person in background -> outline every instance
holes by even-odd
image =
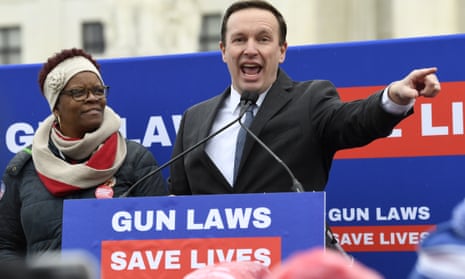
[[[266,279],[271,275],[270,271],[267,267],[260,263],[251,261],[234,261],[232,262],[224,262],[211,265],[195,270],[189,273],[182,278],[184,279]]]
[[[227,278],[242,279],[319,279],[323,278],[354,279],[381,279],[384,277],[376,271],[368,267],[357,261],[349,261],[340,254],[331,250],[326,250],[319,248],[312,248],[295,253],[281,263],[271,269],[259,263],[247,261],[243,262],[236,261],[219,263],[193,271],[182,278],[185,279],[223,279]]]
[[[421,241],[420,245],[417,250],[418,258],[416,263],[410,275],[409,279],[454,279],[465,278],[465,199],[454,207],[451,220],[442,223],[437,226],[435,230],[431,231],[429,235]]]
[[[299,252],[291,256],[281,264],[271,270],[271,275],[265,279],[316,279],[327,278],[350,279],[380,279],[385,278],[375,270],[368,267],[357,261],[350,262],[342,255],[332,250],[326,250],[318,248],[308,250]]]
[[[121,119],[107,104],[107,100],[109,88],[103,80],[99,64],[87,53],[80,49],[64,49],[48,59],[41,69],[39,75],[40,88],[50,107],[51,113],[39,126],[34,136],[32,145],[17,153],[9,163],[4,173],[0,188],[0,262],[21,260],[53,251],[59,251],[61,247],[63,204],[64,199],[103,198],[120,197],[139,179],[157,168],[157,162],[150,151],[138,143],[125,139],[119,131]],[[161,172],[148,177],[131,190],[128,196],[158,196],[167,194],[167,187]]]

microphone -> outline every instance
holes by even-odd
[[[258,94],[254,93],[246,92],[241,93],[240,106],[240,113],[238,117],[220,129],[213,133],[203,139],[182,152],[177,155],[159,167],[140,178],[123,193],[118,197],[127,197],[136,186],[149,177],[156,174],[162,170],[187,154],[193,150],[228,128],[238,121],[241,125],[240,120],[250,106],[255,103],[258,98]]]
[[[257,142],[284,168],[291,178],[292,180],[292,185],[291,190],[294,192],[303,192],[305,191],[301,183],[300,182],[286,164],[260,139],[246,126],[242,123],[240,119],[238,121],[242,128],[245,129],[248,134]],[[258,99],[258,96],[255,92],[251,94],[256,94]]]

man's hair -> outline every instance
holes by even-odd
[[[221,41],[226,45],[226,38],[227,26],[226,28],[227,22],[232,14],[238,11],[251,8],[255,8],[270,11],[274,15],[278,22],[280,31],[279,45],[283,45],[286,41],[287,30],[287,26],[283,16],[276,8],[267,2],[262,0],[248,0],[246,1],[239,1],[233,4],[226,10],[222,20],[221,29]]]
[[[99,72],[100,70],[100,65],[93,59],[91,55],[85,52],[84,50],[75,48],[65,49],[49,58],[46,63],[44,63],[39,73],[38,78],[38,82],[41,90],[43,93],[43,88],[45,80],[48,74],[59,64],[65,60],[72,57],[78,56],[82,56],[86,58],[96,67]]]

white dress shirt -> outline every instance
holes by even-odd
[[[206,152],[229,183],[232,186],[234,182],[234,167],[235,149],[237,137],[240,128],[240,124],[237,122],[228,128],[208,141],[206,145]],[[225,126],[236,119],[239,115],[240,111],[239,105],[241,96],[232,86],[230,95],[226,98],[215,119],[210,134],[211,134]],[[256,106],[253,111],[254,117],[263,102],[268,90],[264,93],[260,94],[256,102]]]

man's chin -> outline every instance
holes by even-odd
[[[246,92],[261,93],[263,91],[262,86],[258,85],[259,84],[255,85],[253,85],[247,84],[242,87],[242,92]]]

